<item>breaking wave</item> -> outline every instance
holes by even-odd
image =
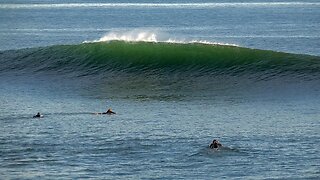
[[[280,76],[301,77],[313,79],[319,79],[320,73],[320,57],[316,56],[293,54],[264,50],[252,49],[234,46],[224,45],[217,45],[197,43],[179,43],[157,42],[128,42],[120,38],[121,41],[93,42],[76,45],[61,45],[48,47],[17,50],[4,51],[0,53],[0,60],[1,62],[0,73],[9,72],[55,72],[80,76],[93,75],[106,76],[111,72],[123,73],[154,74],[169,73],[169,77],[173,73],[177,74],[201,76],[224,75],[240,76],[241,75],[259,76],[262,74],[271,78],[276,78]],[[148,34],[148,36],[141,36],[140,40],[153,34]]]

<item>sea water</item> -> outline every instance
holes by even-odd
[[[320,179],[320,116],[319,112],[320,98],[320,31],[320,2],[315,0],[305,1],[170,1],[33,1],[16,0],[0,2],[0,179],[77,179],[81,178],[106,179]],[[208,147],[213,139],[219,139],[223,147],[215,150]],[[110,107],[117,115],[96,115],[95,112],[103,112]],[[45,118],[31,118],[40,111]]]

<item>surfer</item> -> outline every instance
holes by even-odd
[[[109,114],[109,115],[113,114],[117,114],[114,112],[110,109],[109,109],[103,114]]]
[[[95,114],[106,114],[108,115],[117,114],[114,112],[110,109],[109,108],[106,112],[98,113]]]
[[[39,112],[34,116],[32,117],[35,118],[40,118],[44,116],[39,113],[41,112]]]
[[[209,147],[212,149],[216,149],[222,146],[222,145],[218,140],[214,139],[210,145]]]

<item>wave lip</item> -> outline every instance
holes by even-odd
[[[208,41],[198,40],[181,40],[177,38],[171,38],[162,32],[158,32],[157,30],[141,30],[137,29],[127,32],[111,32],[109,33],[97,40],[91,41],[84,41],[83,43],[107,42],[114,41],[135,42],[142,42],[165,43],[186,44],[196,44],[194,43],[213,45],[218,45],[239,46],[235,44],[221,43]]]

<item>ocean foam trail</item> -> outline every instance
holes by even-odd
[[[189,9],[204,8],[209,9],[207,8],[228,7],[276,7],[280,6],[283,7],[310,6],[320,6],[320,2],[254,2],[239,2],[237,3],[59,3],[47,4],[43,3],[39,4],[0,4],[0,9],[46,9],[51,8],[49,9],[55,8],[59,9],[60,8],[161,8],[182,9]]]

